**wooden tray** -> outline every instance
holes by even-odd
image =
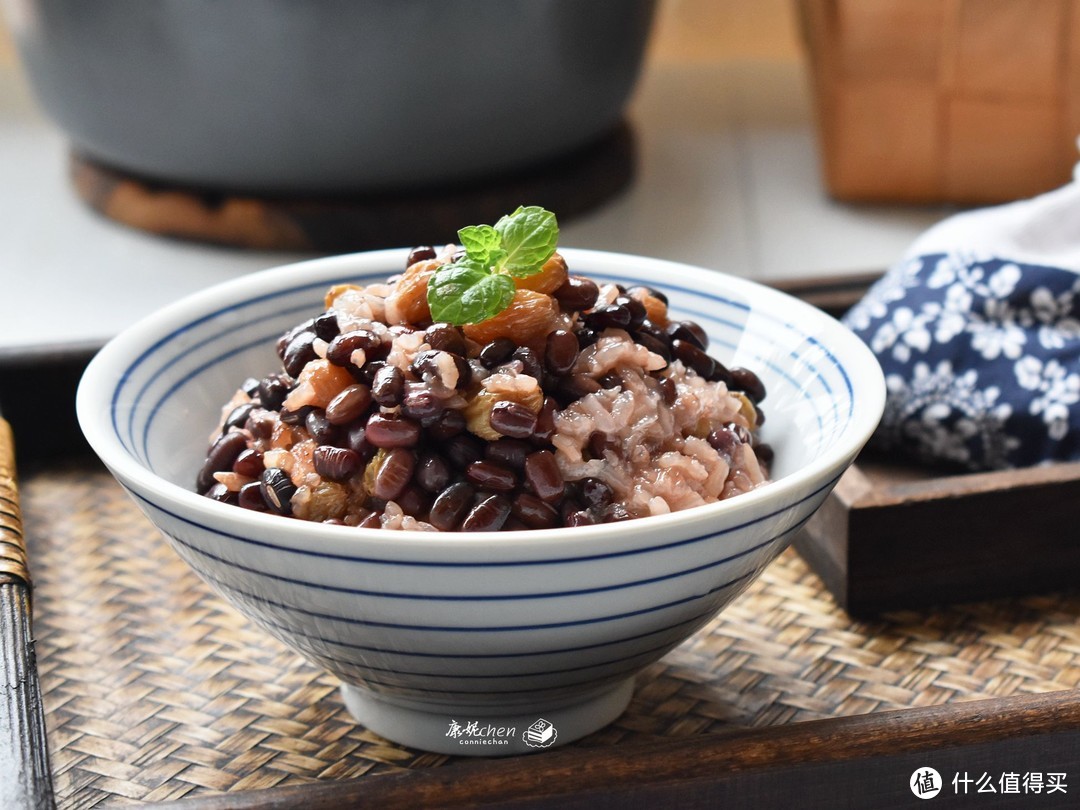
[[[1028,469],[976,474],[940,474],[866,453],[847,472],[829,498],[794,543],[838,601],[853,616],[871,616],[884,611],[1044,592],[1075,586],[1080,580],[1080,551],[1075,527],[1080,516],[1080,463],[1065,463]],[[837,316],[857,301],[878,274],[865,275],[775,284]]]
[[[767,568],[750,589],[703,630],[640,676],[633,704],[613,725],[562,750],[506,760],[448,758],[398,747],[356,725],[340,702],[335,682],[241,618],[183,564],[104,470],[91,463],[24,466],[20,489],[26,555],[13,491],[3,496],[10,526],[0,558],[13,561],[0,579],[0,664],[0,807],[82,808],[144,804],[195,808],[312,807],[513,807],[518,808],[911,807],[911,776],[931,766],[945,778],[945,795],[966,789],[980,806],[1074,807],[1080,743],[1080,594],[1068,592],[890,613],[873,621],[852,620],[799,555],[789,551]],[[1014,774],[1064,775],[1065,791],[975,797],[976,779]],[[845,280],[819,284],[805,294],[828,308],[858,286]],[[25,557],[34,576],[33,629],[30,633],[29,577]]]

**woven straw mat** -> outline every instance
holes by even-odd
[[[401,748],[356,725],[342,705],[335,681],[250,624],[195,576],[104,471],[95,466],[39,472],[24,478],[21,495],[35,591],[35,627],[57,801],[61,808],[154,801],[443,765],[450,758]],[[898,613],[876,623],[852,622],[796,554],[789,550],[709,626],[642,674],[630,709],[613,725],[574,745],[584,748],[655,737],[673,737],[989,697],[1070,689],[1080,680],[1080,594],[980,603],[938,611]]]

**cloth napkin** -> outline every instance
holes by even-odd
[[[885,412],[871,446],[940,467],[976,471],[1029,466],[1047,462],[1080,459],[1080,182],[1075,181],[1057,190],[1032,199],[955,215],[930,228],[843,319],[871,347],[885,372],[888,394]]]

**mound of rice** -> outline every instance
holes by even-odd
[[[206,496],[246,508],[310,520],[374,528],[455,531],[522,530],[603,523],[677,511],[733,497],[767,483],[772,450],[758,439],[765,388],[751,370],[726,367],[708,355],[705,333],[693,322],[669,320],[665,296],[650,288],[600,284],[573,274],[556,252],[538,275],[521,280],[509,309],[486,321],[459,327],[432,322],[426,298],[430,276],[453,257],[457,247],[414,249],[402,274],[380,285],[335,287],[327,292],[325,311],[289,331],[277,342],[282,367],[245,381],[224,408],[195,487]]]

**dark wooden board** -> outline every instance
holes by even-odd
[[[280,788],[173,802],[161,806],[178,810],[274,810],[302,806],[310,810],[350,807],[377,807],[381,810],[414,810],[418,808],[561,808],[572,810],[679,808],[689,810],[723,807],[772,808],[905,808],[919,802],[908,785],[915,771],[932,766],[944,779],[941,796],[963,800],[961,781],[952,786],[953,776],[991,774],[996,782],[1004,772],[1066,773],[1066,791],[1033,795],[976,795],[972,786],[967,797],[978,807],[1017,807],[1036,800],[1038,807],[1076,807],[1076,787],[1067,784],[1080,760],[1080,701],[1072,691],[798,723],[792,726],[652,743],[615,746],[589,751],[558,751],[543,755],[454,764],[438,769],[292,788]]]
[[[795,541],[796,548],[820,576],[841,605],[853,616],[866,617],[889,611],[1075,588],[1080,581],[1080,533],[1076,529],[1080,513],[1080,463],[1062,463],[1034,468],[975,474],[948,474],[864,453],[840,481],[833,493]],[[838,316],[859,300],[879,274],[871,273],[843,277],[780,282],[776,286]]]

